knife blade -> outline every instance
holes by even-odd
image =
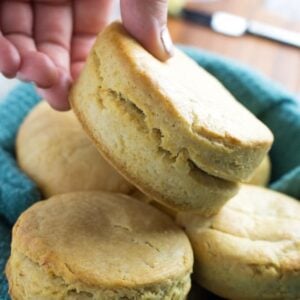
[[[236,15],[225,12],[216,12],[211,14],[204,12],[192,10],[184,8],[181,12],[181,17],[185,20],[212,28],[216,32],[226,35],[237,37],[248,34],[264,38],[284,44],[295,47],[300,48],[300,33],[284,29],[261,22],[256,21],[247,19]]]

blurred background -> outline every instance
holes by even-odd
[[[231,37],[219,34],[207,27],[201,26],[174,18],[170,18],[169,22],[169,26],[173,40],[177,43],[188,44],[232,58],[248,65],[278,82],[289,90],[296,93],[300,99],[300,48],[295,48],[250,35],[246,35],[239,37]],[[200,11],[211,12],[221,11],[228,12],[253,20],[259,21],[286,29],[296,31],[300,34],[300,0],[222,0],[208,1],[192,0],[186,2],[186,6],[191,9]]]
[[[300,97],[300,48],[292,47],[247,34],[239,37],[232,37],[220,34],[214,31],[208,26],[199,25],[186,18],[182,18],[180,14],[181,8],[187,8],[189,11],[212,14],[215,12],[228,12],[245,18],[248,20],[260,21],[268,24],[300,33],[300,0],[186,0],[170,0],[169,4],[172,9],[172,16],[169,17],[169,27],[171,35],[175,43],[191,45],[200,48],[229,57],[248,65],[269,77]],[[17,83],[17,80],[7,80],[0,75],[0,99]],[[114,11],[112,16],[112,20],[120,18],[119,4],[119,0],[112,0],[114,2]]]

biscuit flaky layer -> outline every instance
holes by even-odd
[[[259,187],[244,185],[236,196],[228,202],[215,218],[204,218],[200,216],[189,214],[178,214],[177,219],[178,223],[184,226],[193,246],[195,258],[195,280],[201,285],[218,295],[227,299],[246,300],[295,300],[299,299],[300,291],[300,206],[299,202],[285,195]]]
[[[10,286],[10,294],[13,300],[92,300],[114,300],[125,299],[148,300],[166,299],[175,300],[183,300],[190,290],[191,282],[189,274],[184,277],[152,286],[140,288],[114,288],[108,289],[85,285],[80,282],[67,282],[61,277],[56,276],[28,258],[15,250],[10,258],[6,268],[6,271]]]
[[[271,136],[268,130],[234,100],[230,100],[247,115],[259,130],[257,143],[251,143],[247,138],[244,143],[231,139],[233,147],[223,145],[222,140],[210,141],[192,130],[192,123],[182,117],[188,112],[180,113],[180,106],[185,105],[185,101],[173,103],[168,95],[155,79],[155,75],[151,71],[151,64],[155,64],[162,74],[180,70],[181,66],[199,70],[201,76],[214,80],[189,59],[179,52],[166,64],[157,61],[126,34],[120,24],[112,24],[99,38],[89,56],[86,66],[79,79],[73,88],[70,98],[73,108],[87,132],[91,136],[100,152],[130,181],[139,187],[144,193],[170,207],[182,210],[196,210],[205,215],[215,214],[238,190],[238,184],[206,174],[206,172],[218,173],[221,177],[222,172],[209,170],[200,162],[204,159],[211,162],[223,163],[234,167],[239,165],[240,155],[246,151],[249,155],[244,157],[245,162],[241,168],[246,168],[253,153],[260,152],[258,156],[263,155],[270,145]],[[216,83],[225,95],[231,99],[228,93]],[[172,85],[172,77],[168,79]],[[264,132],[268,138],[264,139]],[[234,158],[235,163],[229,161]],[[213,165],[212,169],[219,169]],[[175,81],[174,88],[178,85]]]
[[[21,215],[13,230],[12,251],[6,270],[9,282],[10,292],[14,299],[113,299],[185,299],[190,287],[190,278],[193,262],[193,256],[190,244],[184,232],[174,224],[171,219],[156,209],[125,195],[96,192],[79,192],[55,196],[36,204]]]

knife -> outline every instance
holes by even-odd
[[[248,34],[264,38],[291,46],[295,47],[300,48],[300,33],[284,29],[270,25],[260,22],[251,20],[232,14],[224,12],[216,12],[211,14],[204,12],[192,10],[184,8],[181,12],[180,15],[183,19],[194,23],[210,27],[216,32],[230,36],[239,37],[243,35]]]

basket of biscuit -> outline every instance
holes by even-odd
[[[166,62],[159,61],[140,46],[124,29],[120,23],[113,23],[98,36],[82,73],[70,92],[71,112],[57,112],[39,98],[30,84],[21,84],[0,105],[0,203],[1,255],[0,266],[5,273],[0,280],[1,299],[152,299],[300,299],[300,205],[297,200],[300,196],[300,103],[295,97],[251,70],[226,59],[191,48],[176,49],[173,57]]]

